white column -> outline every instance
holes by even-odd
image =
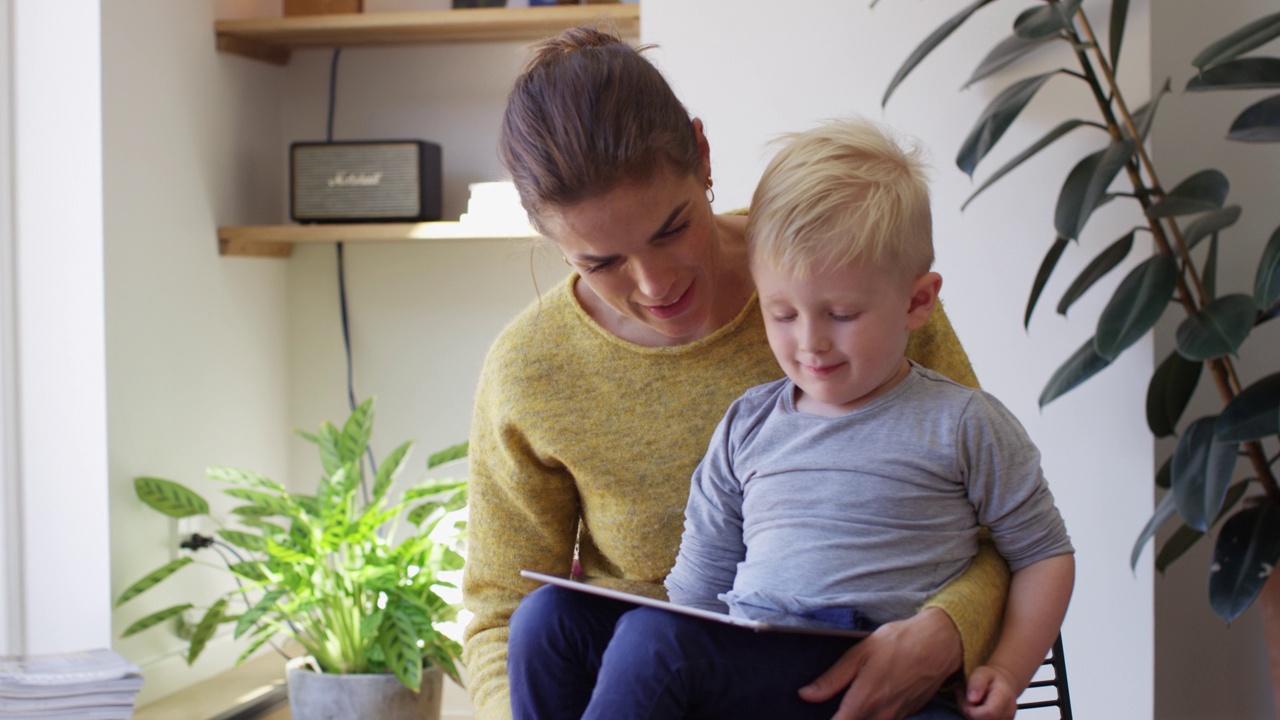
[[[12,150],[11,113],[12,104],[11,61],[12,38],[10,17],[11,0],[0,0],[0,655],[16,653],[21,645],[19,631],[19,562],[17,525],[15,436],[14,432],[13,331],[14,281],[13,273]]]
[[[21,593],[8,613],[17,615],[18,635],[7,642],[27,653],[63,652],[111,645],[104,337],[101,79],[99,0],[5,0],[11,8],[12,213],[13,297],[13,380],[6,388],[13,393],[10,436],[15,438],[4,482],[16,504],[17,551],[6,551],[6,570],[12,578],[15,564]]]

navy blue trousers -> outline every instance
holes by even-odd
[[[852,646],[850,639],[785,633],[762,633],[546,585],[527,596],[511,618],[508,663],[514,720],[602,719],[709,720],[717,718],[813,720],[829,720],[836,711],[843,693],[824,703],[808,703],[796,693],[832,666]],[[939,696],[911,720],[953,720],[960,717],[951,699]]]

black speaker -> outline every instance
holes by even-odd
[[[439,144],[414,140],[391,141],[297,142],[290,145],[291,216],[294,221],[308,223],[378,222],[409,222],[439,220],[442,216],[441,163],[442,153]]]

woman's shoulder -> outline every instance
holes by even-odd
[[[568,351],[565,347],[578,329],[574,315],[572,281],[570,277],[539,296],[514,317],[500,332],[490,347],[486,362],[486,371],[491,372],[490,368],[511,370],[553,362],[556,356]]]

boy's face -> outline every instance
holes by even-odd
[[[942,278],[932,271],[910,280],[875,264],[856,262],[839,268],[822,270],[801,279],[761,262],[752,262],[751,269],[759,294],[768,339],[779,364],[800,390],[795,401],[800,411],[823,415],[846,414],[886,392],[906,375],[908,367],[904,354],[910,331],[922,326],[929,318]]]

